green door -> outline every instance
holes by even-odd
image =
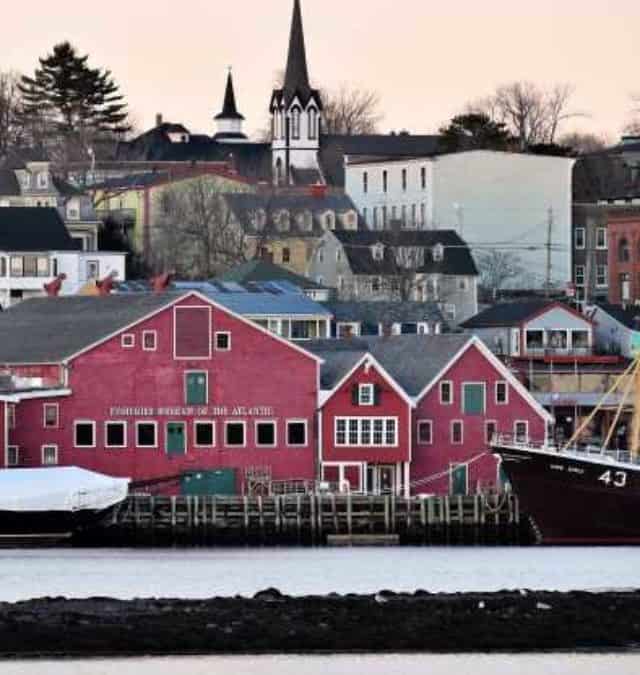
[[[186,453],[185,430],[185,423],[168,423],[167,428],[166,447],[168,455],[183,455]]]
[[[183,475],[181,479],[181,494],[187,496],[210,495],[232,495],[236,494],[236,470],[231,468],[205,471],[195,471]]]
[[[464,412],[468,415],[482,415],[485,411],[485,391],[484,384],[480,383],[474,383],[472,384],[464,384],[463,390],[464,394]]]
[[[468,466],[465,464],[451,466],[450,492],[454,496],[467,494],[468,472]]]
[[[186,405],[207,405],[207,372],[191,372],[186,374]]]

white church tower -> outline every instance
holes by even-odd
[[[214,136],[214,140],[225,142],[245,142],[247,138],[243,131],[244,116],[239,113],[237,109],[233,81],[231,70],[229,68],[222,111],[214,117],[216,125],[216,133]]]
[[[272,129],[272,155],[274,182],[278,185],[290,185],[304,183],[313,183],[321,181],[318,158],[321,124],[322,104],[319,92],[310,86],[307,64],[300,1],[295,0],[284,83],[282,88],[273,91],[270,106]]]

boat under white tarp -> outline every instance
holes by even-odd
[[[21,513],[26,512],[55,512],[102,511],[116,505],[128,496],[129,478],[115,478],[73,466],[24,469],[14,469],[0,470],[0,511]]]

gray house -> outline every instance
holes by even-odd
[[[318,282],[336,288],[339,301],[407,301],[436,303],[441,309],[445,319],[452,326],[474,315],[477,311],[477,289],[478,271],[468,246],[453,230],[403,230],[397,229],[376,231],[362,230],[353,231],[339,230],[325,232],[309,264],[309,276]]]

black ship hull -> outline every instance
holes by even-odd
[[[640,465],[608,461],[605,456],[556,452],[550,450],[497,444],[492,448],[502,459],[502,466],[520,500],[520,509],[532,519],[540,544],[640,544]]]

